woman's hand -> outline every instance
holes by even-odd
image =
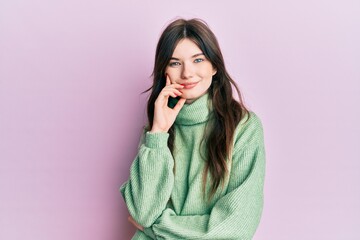
[[[182,98],[178,101],[174,108],[172,109],[168,107],[168,101],[170,96],[175,98],[183,94],[178,90],[183,88],[184,86],[175,83],[171,84],[168,74],[166,77],[166,86],[163,88],[155,102],[154,116],[152,128],[150,132],[154,133],[155,132],[167,132],[173,124],[180,110],[183,106],[186,100],[186,99]]]
[[[140,225],[130,216],[129,215],[128,220],[129,222],[133,224],[136,228],[142,231],[145,229]]]

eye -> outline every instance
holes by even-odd
[[[170,61],[169,66],[173,67],[178,66],[181,64],[178,62],[171,62]]]
[[[194,62],[196,62],[196,63],[204,61],[205,60],[201,58],[197,58],[197,60],[196,58]]]

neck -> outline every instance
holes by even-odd
[[[205,92],[196,98],[190,98],[186,99],[185,103],[187,104],[191,104],[193,102],[207,93],[208,92]]]

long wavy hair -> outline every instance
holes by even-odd
[[[195,18],[187,20],[183,19],[178,19],[170,23],[165,29],[161,35],[156,49],[154,69],[152,73],[153,81],[153,85],[144,92],[151,91],[147,104],[148,128],[152,129],[154,114],[154,103],[166,83],[165,71],[172,56],[173,52],[179,41],[185,38],[191,40],[201,49],[205,56],[212,64],[217,73],[213,76],[211,85],[208,91],[209,96],[212,100],[213,112],[213,121],[205,140],[206,148],[206,157],[205,173],[203,179],[203,192],[205,197],[206,182],[209,171],[210,172],[212,181],[210,190],[209,199],[211,199],[220,185],[224,183],[225,178],[228,173],[227,162],[231,160],[232,147],[235,129],[238,124],[243,117],[248,114],[248,110],[244,105],[239,89],[226,70],[223,57],[217,40],[215,36],[208,26],[207,23],[200,19]],[[172,153],[174,149],[174,138],[175,134],[173,125],[169,130],[169,136],[168,145]],[[239,96],[239,100],[233,99],[233,90],[232,85]]]

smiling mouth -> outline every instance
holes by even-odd
[[[189,83],[183,84],[180,85],[184,86],[184,89],[190,89],[194,87],[199,83],[197,82],[193,83]]]

